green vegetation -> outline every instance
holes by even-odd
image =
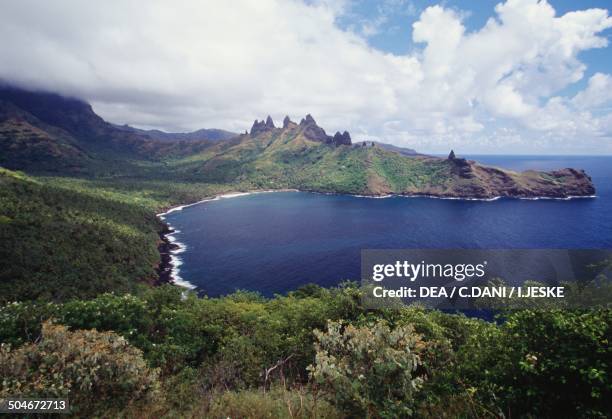
[[[0,302],[41,298],[59,300],[76,297],[92,297],[102,292],[113,290],[120,292],[133,291],[136,278],[155,280],[154,267],[159,258],[156,246],[157,230],[161,230],[161,225],[154,215],[141,206],[126,203],[112,197],[104,197],[102,193],[82,193],[75,189],[67,189],[3,170],[0,174],[0,211],[3,221],[0,225],[0,257],[3,261],[0,273]]]
[[[434,187],[442,187],[451,179],[450,166],[444,161],[430,161],[414,158],[408,159],[398,154],[393,154],[378,152],[374,158],[374,167],[376,171],[381,176],[388,180],[394,190],[407,191],[411,190],[416,192],[429,186]]]
[[[442,159],[419,157],[407,157],[380,147],[344,146],[336,147],[308,139],[298,126],[288,129],[264,132],[255,137],[243,136],[233,142],[218,144],[201,153],[167,161],[165,168],[174,177],[190,181],[232,183],[247,189],[291,188],[313,191],[356,194],[413,193],[425,190],[439,193],[445,190],[448,182],[452,177],[450,164]]]
[[[53,368],[40,369],[39,351],[55,354],[52,359],[88,359],[92,348],[108,348],[100,361],[113,365],[108,374],[124,371],[116,382],[122,386],[123,398],[101,398],[97,404],[87,402],[90,392],[74,398],[76,405],[101,413],[121,410],[127,417],[136,404],[154,394],[155,401],[141,411],[144,416],[187,416],[312,417],[316,411],[316,417],[496,417],[500,415],[543,417],[606,417],[612,390],[609,374],[612,310],[569,311],[555,310],[539,311],[523,310],[506,314],[496,323],[414,307],[373,311],[361,306],[361,291],[349,284],[332,290],[311,286],[269,300],[253,293],[241,292],[221,298],[181,297],[181,290],[171,286],[148,288],[135,295],[103,295],[91,300],[76,300],[64,303],[20,302],[0,307],[0,340],[4,343],[0,368],[4,379],[1,391],[23,395],[52,395],[58,388],[51,383],[73,383],[76,375],[87,378],[91,367],[77,369],[67,362],[53,362]],[[111,386],[101,394],[112,394],[116,375],[100,375],[97,386]],[[104,342],[118,342],[117,334],[130,343],[116,346]],[[43,326],[51,318],[59,326]],[[90,342],[72,347],[70,342]],[[139,368],[128,369],[128,360]],[[61,336],[62,347],[53,336]],[[131,378],[125,368],[137,375]]]
[[[157,278],[155,268],[161,259],[157,249],[159,234],[164,227],[155,215],[157,210],[183,202],[194,201],[208,195],[228,190],[227,186],[129,179],[101,180],[54,177],[34,177],[0,168],[0,283],[0,303],[28,299],[64,300],[77,297],[90,298],[104,292],[133,292],[139,283],[153,283]]]
[[[42,327],[41,340],[35,343],[29,343],[13,350],[5,344],[0,347],[0,374],[4,378],[0,390],[0,398],[22,396],[44,398],[48,397],[69,399],[73,413],[83,417],[102,412],[108,415],[124,409],[128,404],[145,406],[153,402],[157,396],[159,384],[157,371],[149,368],[143,359],[141,351],[128,344],[125,339],[111,332],[102,333],[92,330],[69,332],[66,327],[45,323]]]
[[[45,127],[42,129],[37,127],[36,121],[32,120],[25,112],[18,111],[17,117],[2,120],[2,109],[0,109],[0,148],[2,152],[0,156],[0,165],[12,168],[35,168],[39,170],[58,171],[68,171],[81,164],[90,163],[88,156],[79,149],[73,140],[63,133]]]
[[[406,417],[414,414],[414,396],[421,386],[422,378],[415,373],[420,360],[418,353],[425,344],[411,326],[399,326],[392,330],[385,321],[380,320],[370,326],[355,327],[337,322],[328,322],[327,332],[315,331],[317,352],[314,365],[310,369],[313,382],[333,397],[334,403],[351,416],[368,417]]]
[[[522,416],[530,414],[538,417],[567,416],[571,414],[580,417],[602,417],[610,414],[606,407],[612,392],[612,383],[610,379],[610,363],[612,359],[612,349],[609,342],[612,337],[612,316],[609,310],[571,311],[549,310],[523,310],[512,313],[501,328],[493,328],[476,340],[474,336],[470,336],[456,373],[469,384],[481,390],[481,395],[491,406],[502,391],[504,396],[504,403],[515,415]]]

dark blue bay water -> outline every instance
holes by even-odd
[[[344,279],[360,279],[360,249],[411,248],[571,248],[575,249],[612,248],[612,157],[579,157],[469,156],[483,163],[515,170],[536,169],[547,170],[568,167],[583,168],[593,177],[597,191],[597,198],[568,200],[526,200],[504,199],[489,202],[397,197],[377,199],[293,192],[256,194],[202,203],[167,214],[166,219],[178,232],[174,237],[187,247],[181,255],[180,277],[198,287],[200,291],[212,296],[229,293],[237,289],[255,290],[267,295],[289,291],[309,282],[327,286],[336,284]]]

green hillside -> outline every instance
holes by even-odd
[[[40,298],[60,300],[77,297],[92,297],[102,292],[115,290],[119,292],[133,291],[136,278],[155,280],[154,268],[159,258],[156,246],[156,230],[161,230],[161,226],[155,217],[145,208],[112,195],[107,195],[99,191],[82,188],[67,188],[2,169],[0,173],[0,257],[3,261],[0,273],[0,302]]]
[[[250,135],[245,134],[231,141],[215,145],[201,152],[181,158],[167,160],[165,168],[176,178],[189,181],[231,183],[254,189],[269,189],[292,188],[309,191],[370,195],[401,194],[452,197],[491,198],[500,196],[517,197],[545,196],[562,197],[577,195],[592,195],[594,190],[591,180],[584,172],[571,169],[552,172],[540,172],[532,171],[520,173],[480,165],[475,162],[459,158],[446,159],[420,155],[408,156],[371,143],[349,144],[338,145],[331,143],[324,137],[311,135],[311,130],[315,128],[324,132],[310,116],[309,122],[302,121],[299,125],[289,121],[281,128],[253,128]]]
[[[0,168],[0,281],[0,302],[35,299],[65,300],[77,297],[92,297],[103,292],[113,291],[120,293],[134,291],[138,283],[154,283],[157,279],[156,267],[161,260],[157,248],[160,233],[165,229],[155,214],[162,208],[198,199],[202,196],[228,191],[227,186],[217,185],[202,185],[174,182],[124,180],[120,181],[82,179],[63,177],[34,177]]]

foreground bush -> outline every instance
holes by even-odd
[[[2,379],[0,390],[0,397],[56,397],[69,399],[72,411],[80,416],[84,416],[98,412],[107,415],[114,410],[119,411],[131,404],[144,403],[153,399],[157,394],[159,383],[156,371],[148,368],[142,357],[141,351],[129,345],[125,339],[111,332],[102,333],[94,330],[70,331],[65,327],[47,322],[42,326],[42,338],[39,343],[25,345],[12,350],[8,345],[2,345],[0,352],[0,375]]]
[[[521,310],[510,313],[503,324],[482,334],[472,336],[469,342],[460,350],[458,367],[452,374],[456,380],[462,380],[477,397],[494,409],[509,416],[564,417],[609,417],[612,397],[612,382],[610,376],[612,364],[612,311],[608,309],[593,310]]]
[[[270,300],[251,293],[240,293],[218,298],[182,298],[179,288],[169,286],[146,289],[139,295],[103,295],[91,300],[75,300],[65,303],[23,302],[0,305],[0,342],[11,344],[12,350],[3,349],[0,378],[9,377],[4,385],[13,389],[18,376],[24,391],[44,390],[49,394],[50,384],[37,388],[43,376],[51,383],[71,383],[70,393],[87,401],[86,405],[107,403],[107,412],[127,404],[126,416],[167,417],[188,416],[211,399],[236,407],[230,413],[240,416],[239,406],[269,406],[272,418],[284,403],[266,388],[308,388],[313,401],[324,396],[344,415],[360,416],[371,415],[430,417],[607,417],[612,393],[610,376],[612,327],[612,311],[603,309],[578,311],[518,310],[495,322],[415,307],[387,310],[365,310],[357,288],[348,286],[329,289],[312,286]],[[126,399],[104,396],[106,401],[94,399],[90,390],[80,390],[74,380],[54,381],[50,373],[36,372],[36,365],[51,369],[52,364],[30,355],[41,351],[41,345],[50,345],[49,324],[42,330],[41,324],[50,317],[69,327],[66,348],[58,337],[51,353],[90,353],[102,344],[77,345],[70,343],[73,336],[108,336],[104,333],[76,331],[91,329],[116,333],[129,342],[129,346],[111,334],[118,346],[107,349],[104,356],[117,369],[129,372],[111,376],[101,375],[109,389],[116,378]],[[121,383],[130,377],[128,358],[145,377],[159,366],[165,401],[159,400],[146,411],[139,407],[138,385]],[[328,319],[334,323],[327,333],[312,330],[327,330]],[[22,364],[29,365],[24,370],[14,366]],[[312,388],[308,386],[310,364]],[[420,377],[425,382],[415,390]]]
[[[315,364],[310,367],[312,381],[329,395],[342,411],[356,417],[404,417],[412,415],[414,406],[414,395],[421,383],[421,379],[414,376],[419,360],[417,353],[424,344],[409,325],[391,330],[384,321],[379,321],[372,326],[356,327],[338,322],[329,322],[327,332],[315,331],[317,341],[315,345],[317,350]]]
[[[239,292],[222,298],[197,298],[192,295],[185,299],[181,298],[181,289],[173,286],[164,286],[144,290],[140,296],[104,294],[92,300],[74,300],[63,304],[31,302],[11,303],[0,307],[0,342],[10,343],[15,346],[34,341],[40,334],[41,322],[51,317],[73,329],[92,329],[116,332],[142,351],[150,365],[161,368],[163,374],[175,374],[185,367],[199,368],[203,363],[225,370],[220,372],[222,384],[240,385],[245,387],[263,384],[260,375],[263,370],[290,356],[291,369],[295,375],[307,378],[306,368],[314,359],[313,330],[324,328],[328,319],[354,319],[362,310],[358,307],[359,295],[356,289],[348,287],[330,289],[316,288],[316,294],[301,292],[269,299],[249,293]]]

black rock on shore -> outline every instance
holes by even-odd
[[[160,285],[170,283],[172,283],[172,271],[173,267],[172,263],[171,252],[179,248],[176,244],[171,243],[167,236],[174,232],[168,225],[164,225],[164,229],[159,232],[158,250],[160,254],[160,262],[156,268],[157,278],[154,285]]]

